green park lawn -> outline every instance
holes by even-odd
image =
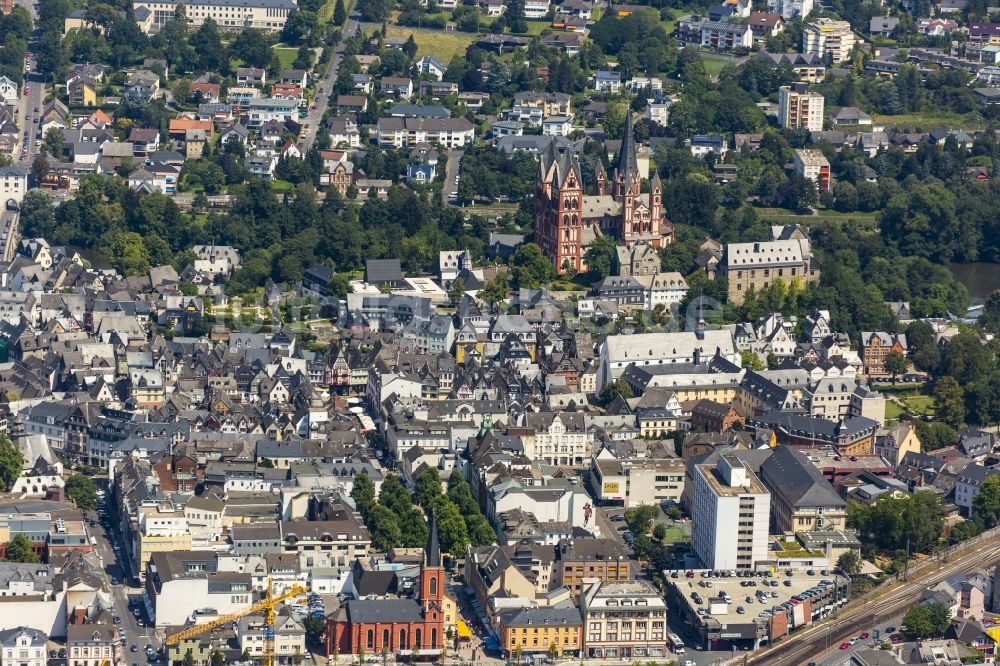
[[[417,45],[417,56],[432,55],[447,63],[455,56],[463,57],[468,47],[477,36],[468,33],[452,32],[437,30],[420,29],[402,26],[388,26],[387,31],[387,37],[396,38],[405,40],[412,34]]]
[[[297,48],[279,47],[275,47],[274,50],[277,54],[282,69],[291,69],[297,55]]]

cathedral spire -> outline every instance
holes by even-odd
[[[626,120],[623,138],[618,157],[616,178],[620,181],[625,182],[629,181],[632,177],[638,177],[638,169],[636,152],[635,139],[631,108],[626,109]]]

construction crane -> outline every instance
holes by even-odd
[[[262,660],[262,666],[273,666],[274,660],[274,624],[277,605],[294,597],[306,594],[308,590],[300,585],[294,584],[279,595],[274,596],[272,580],[268,579],[266,594],[264,598],[242,610],[221,616],[213,620],[190,627],[167,637],[164,642],[169,646],[212,630],[229,624],[241,618],[256,614],[263,614],[265,623],[264,632],[264,652]]]

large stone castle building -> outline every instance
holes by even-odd
[[[536,182],[535,211],[535,240],[559,272],[586,271],[584,256],[587,247],[598,235],[612,235],[619,244],[630,247],[642,241],[658,248],[673,242],[673,226],[664,215],[661,182],[655,173],[650,181],[648,193],[642,193],[632,121],[628,116],[624,137],[618,154],[613,178],[609,181],[601,166],[595,175],[597,195],[585,195],[581,167],[578,159],[570,149],[560,153],[553,142],[541,157]]]

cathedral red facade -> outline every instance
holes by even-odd
[[[673,228],[663,212],[662,186],[658,175],[653,175],[647,193],[642,193],[632,122],[628,117],[623,142],[618,154],[613,179],[609,182],[601,167],[596,174],[595,195],[585,195],[581,168],[578,158],[569,150],[560,153],[553,142],[540,158],[536,184],[535,207],[535,241],[559,272],[586,271],[584,257],[587,247],[598,235],[611,235],[619,243],[629,247],[642,241],[658,248],[673,242]]]

